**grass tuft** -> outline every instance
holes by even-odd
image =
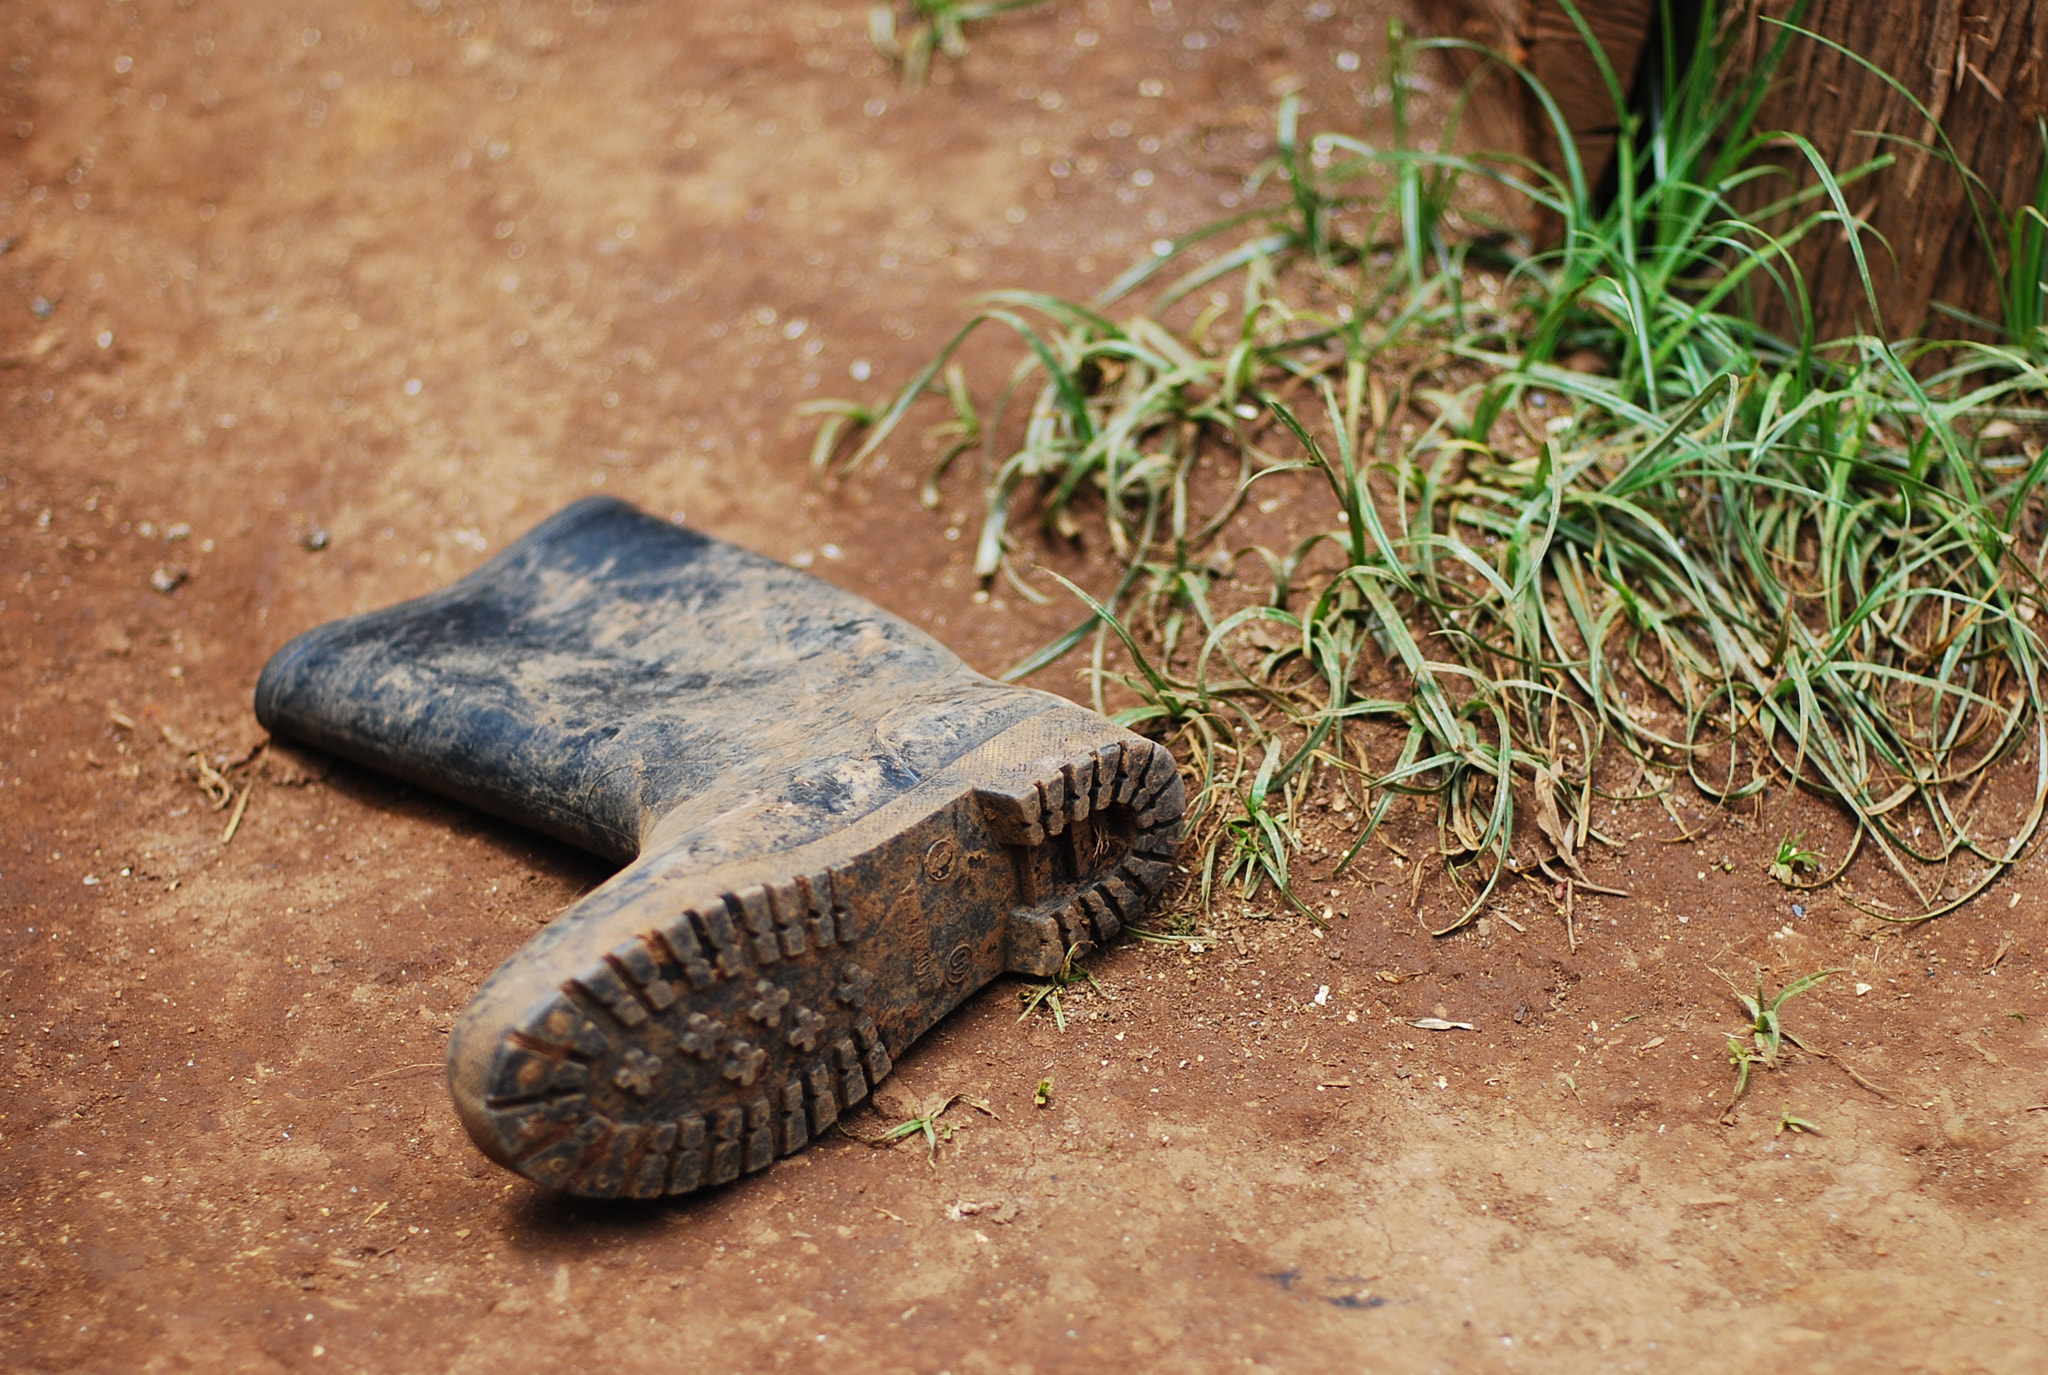
[[[1846,191],[1891,156],[1836,170],[1802,139],[1755,125],[1766,84],[1797,32],[1781,26],[1757,62],[1737,68],[1742,31],[1706,5],[1688,65],[1667,46],[1660,101],[1646,114],[1621,106],[1612,196],[1596,196],[1550,96],[1512,61],[1462,42],[1391,35],[1394,142],[1380,147],[1346,130],[1305,131],[1296,99],[1280,103],[1274,155],[1246,180],[1253,208],[1172,242],[1087,304],[1015,289],[997,293],[886,406],[833,408],[816,459],[825,469],[857,466],[930,398],[943,406],[925,497],[971,456],[984,492],[974,571],[1029,586],[1018,556],[1036,541],[1100,540],[1117,574],[1100,598],[1052,574],[1084,611],[1074,628],[1010,670],[1019,679],[1083,649],[1096,705],[1191,759],[1203,910],[1224,890],[1290,892],[1305,798],[1340,791],[1361,819],[1341,871],[1408,796],[1432,810],[1456,929],[1484,910],[1502,878],[1554,861],[1579,876],[1597,799],[1670,795],[1679,777],[1717,802],[1804,792],[1836,803],[1854,829],[1832,883],[1868,854],[1913,894],[1906,922],[1941,916],[1995,881],[2038,829],[2048,797],[2039,634],[2048,386],[2039,320],[2043,207],[2005,221],[2011,322],[2005,343],[1818,337],[1792,250],[1813,233],[1843,235],[1868,267]],[[1456,111],[1433,145],[1417,141],[1405,105],[1408,67],[1442,48],[1481,58],[1456,107],[1485,79],[1526,83],[1567,149],[1561,170],[1455,148]],[[1320,504],[1323,527],[1283,548],[1228,542],[1247,504],[1270,496]],[[957,357],[969,337],[994,328],[1016,341],[1015,364],[981,404]],[[1487,194],[1539,207],[1563,227],[1551,247],[1480,217]],[[1781,298],[1797,328],[1779,339],[1752,323],[1765,292]],[[1766,154],[1794,147],[1812,176],[1795,186]],[[1816,858],[1789,841],[1781,881]]]
[[[1023,1007],[1018,1022],[1026,1021],[1042,1005],[1052,1013],[1058,1031],[1064,1033],[1066,1026],[1064,1011],[1064,996],[1071,985],[1084,981],[1100,995],[1107,998],[1108,994],[1089,970],[1075,962],[1080,946],[1069,947],[1058,971],[1044,982],[1028,985],[1018,991]]]
[[[874,1147],[890,1146],[922,1134],[928,1148],[928,1164],[935,1166],[940,1142],[950,1142],[958,1127],[941,1119],[955,1104],[964,1104],[990,1117],[997,1117],[995,1110],[985,1101],[964,1093],[929,1098],[914,1106],[908,1118],[872,1136],[861,1135],[848,1131],[842,1124],[841,1130],[855,1139]]]
[[[1817,852],[1804,847],[1804,834],[1786,836],[1780,843],[1775,856],[1769,867],[1769,874],[1785,888],[1800,888],[1806,886],[1801,880],[1801,872],[1813,870],[1823,857]]]
[[[1754,996],[1744,992],[1723,976],[1748,1016],[1747,1043],[1740,1036],[1729,1036],[1728,1043],[1730,1061],[1738,1076],[1735,1091],[1722,1116],[1723,1123],[1729,1122],[1748,1085],[1751,1067],[1758,1065],[1775,1070],[1783,1043],[1788,1040],[1806,1050],[1804,1045],[1782,1025],[1781,1008],[1790,999],[1814,987],[1835,971],[1824,970],[1793,980],[1773,995],[1766,994],[1762,973],[1758,972]]]
[[[1012,11],[1035,7],[1045,0],[908,0],[907,5],[894,0],[879,0],[869,11],[869,34],[872,45],[882,57],[899,68],[902,85],[910,89],[924,85],[934,59],[939,53],[956,60],[967,54],[966,27]]]

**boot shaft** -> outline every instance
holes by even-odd
[[[866,814],[1007,726],[1043,711],[1058,698],[992,683],[910,624],[812,576],[602,497],[566,508],[459,583],[408,603],[323,626],[297,637],[266,665],[256,691],[256,716],[267,727],[623,863],[641,852],[655,826],[748,812],[752,834],[702,837],[722,860],[803,843]]]

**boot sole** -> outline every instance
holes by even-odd
[[[655,1199],[726,1183],[801,1149],[867,1096],[917,1037],[1000,973],[1053,974],[1073,945],[1106,943],[1144,912],[1171,879],[1184,802],[1184,787],[1166,750],[1093,717],[1059,712],[1006,730],[939,775],[833,837],[763,861],[666,879],[657,852],[606,885],[629,894],[532,958],[516,956],[467,1009],[450,1049],[450,1085],[469,1133],[488,1155],[542,1185],[583,1197]]]

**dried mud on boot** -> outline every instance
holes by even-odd
[[[1184,786],[1166,750],[1058,697],[989,681],[908,623],[798,571],[600,498],[563,510],[468,578],[426,598],[311,630],[280,650],[261,675],[256,709],[263,725],[627,863],[492,974],[458,1020],[449,1047],[449,1084],[465,1127],[485,1154],[542,1184],[585,1196],[649,1198],[726,1182],[801,1148],[870,1092],[914,1039],[1002,971],[1047,975],[1075,943],[1111,941],[1167,884],[1179,838]]]

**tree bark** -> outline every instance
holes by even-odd
[[[1999,220],[2033,201],[2044,154],[2036,121],[2048,112],[2048,0],[1810,0],[1800,26],[1847,49],[1897,80],[1927,112],[1924,116],[1880,75],[1815,38],[1794,36],[1756,126],[1802,136],[1838,172],[1889,152],[1895,165],[1847,188],[1848,210],[1860,222],[1873,291],[1866,294],[1846,234],[1836,227],[1811,234],[1794,255],[1812,300],[1818,338],[1875,329],[1890,337],[1982,335],[1983,331],[1932,309],[1938,303],[1997,324],[2002,318],[1998,269],[2006,254]],[[1576,140],[1589,182],[1597,188],[1614,149],[1614,103],[1580,33],[1558,0],[1423,0],[1440,27],[1488,37],[1525,64],[1551,92]],[[1625,87],[1637,80],[1661,0],[1583,0],[1579,7]],[[1791,15],[1795,0],[1746,0],[1724,22],[1748,26],[1739,50],[1746,62],[1761,59],[1781,31],[1766,21]],[[1806,158],[1788,140],[1772,154],[1787,174],[1756,187],[1757,206],[1818,180]],[[1525,98],[1521,150],[1561,172],[1559,145],[1537,102]],[[1980,178],[1974,209],[1963,179],[1941,155],[1913,145],[1938,143],[1937,124],[1960,161]],[[1793,311],[1773,295],[1757,300],[1762,324],[1784,334],[1797,324]],[[1557,225],[1537,225],[1538,238],[1554,238]]]
[[[1520,20],[1519,36],[1531,72],[1550,94],[1572,136],[1583,172],[1591,187],[1600,185],[1612,160],[1621,119],[1614,93],[1579,28],[1558,0],[1526,0]],[[1625,102],[1634,86],[1657,8],[1657,0],[1588,0],[1577,7],[1605,57]],[[1525,88],[1524,98],[1531,119],[1533,152],[1545,165],[1561,172],[1565,165],[1555,127],[1541,103]]]
[[[1437,27],[1486,44],[1525,66],[1550,95],[1571,135],[1589,185],[1599,185],[1612,158],[1619,121],[1614,97],[1580,30],[1559,0],[1424,0],[1423,8]],[[1625,97],[1633,87],[1659,0],[1581,0],[1577,7],[1601,47]],[[1519,151],[1562,175],[1565,164],[1555,126],[1533,91],[1518,81],[1510,97],[1520,116]],[[1562,223],[1537,225],[1538,238],[1554,238]]]
[[[1876,316],[1862,286],[1846,234],[1837,229],[1814,235],[1796,255],[1813,298],[1820,338],[1873,328],[1891,337],[1977,333],[1931,311],[1938,302],[1995,322],[2002,318],[1997,269],[2006,249],[1995,221],[2033,200],[2044,150],[2036,127],[2048,90],[2048,3],[2032,0],[1813,0],[1801,26],[1860,55],[1911,91],[1927,114],[1854,59],[1810,39],[1795,37],[1760,118],[1760,127],[1802,133],[1837,171],[1889,152],[1895,165],[1845,190],[1849,209],[1873,231],[1863,238],[1875,294]],[[1982,179],[1974,212],[1963,179],[1941,155],[1901,143],[1937,144],[1937,123],[1960,161]],[[1816,180],[1805,159],[1789,148],[1777,155],[1804,185]],[[1775,31],[1754,17],[1757,52],[1765,50]],[[1792,8],[1787,0],[1768,0],[1763,13],[1782,16]]]

